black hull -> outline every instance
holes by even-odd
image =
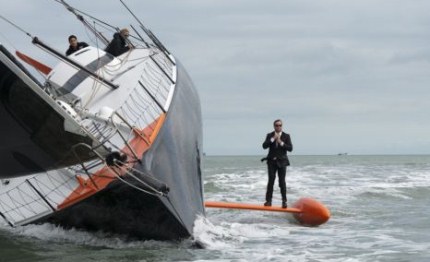
[[[174,240],[188,237],[192,234],[181,223],[174,214],[169,211],[159,197],[147,194],[132,188],[122,182],[117,181],[104,190],[87,199],[82,201],[75,205],[64,210],[58,212],[47,219],[43,219],[37,222],[48,222],[59,225],[64,228],[77,228],[89,231],[99,231],[121,235],[129,239],[135,239]]]
[[[150,195],[134,188],[118,180],[112,183],[106,188],[92,196],[74,205],[57,212],[46,218],[40,219],[36,222],[49,222],[60,225],[66,228],[74,227],[94,231],[102,231],[125,235],[125,236],[140,239],[175,240],[192,236],[194,221],[199,214],[204,215],[202,177],[200,165],[202,142],[202,128],[200,104],[198,95],[189,77],[180,63],[178,65],[176,88],[170,108],[163,126],[151,147],[142,158],[142,163],[134,167],[140,171],[152,174],[159,180],[168,185],[170,191],[166,197]],[[124,178],[139,187],[135,180],[129,177]]]

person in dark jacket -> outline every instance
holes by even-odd
[[[282,131],[282,122],[279,118],[273,122],[274,127],[274,131],[266,135],[266,139],[263,143],[263,149],[270,148],[267,157],[266,157],[268,169],[268,181],[266,195],[266,201],[263,206],[271,206],[272,202],[273,188],[276,177],[276,173],[278,174],[279,186],[281,190],[282,202],[282,208],[287,208],[286,185],[285,179],[287,166],[291,165],[287,156],[287,151],[291,152],[293,150],[293,146],[291,140],[290,135]]]
[[[69,45],[70,43],[68,50],[66,51],[66,55],[68,56],[79,50],[83,48],[88,47],[88,44],[84,42],[78,42],[77,38],[75,35],[71,35],[68,37]]]
[[[131,49],[127,39],[129,36],[129,30],[125,28],[121,29],[119,33],[115,33],[112,40],[108,45],[105,50],[107,52],[113,55],[114,56],[119,56],[124,53],[130,50]]]

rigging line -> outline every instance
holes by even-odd
[[[14,27],[20,31],[24,33],[28,36],[32,38],[34,37],[30,34],[30,33],[26,31],[22,28],[16,24],[4,17],[5,16],[0,15],[1,20],[2,19],[13,26]]]
[[[30,33],[26,31],[22,28],[8,19],[1,15],[0,16],[1,20],[2,19],[13,26],[14,27],[28,36],[33,39],[34,38]],[[18,50],[15,45],[10,42],[6,36],[5,38],[11,45],[15,50]],[[43,78],[46,80],[48,78],[38,70],[36,70],[41,76]]]
[[[122,4],[127,10],[136,20],[140,25],[140,26],[145,33],[151,40],[163,53],[170,61],[173,65],[177,64],[170,58],[170,53],[167,49],[150,30],[147,29],[143,24],[124,2],[123,0],[119,0]]]
[[[91,30],[95,35],[96,37],[101,39],[106,44],[108,44],[109,41],[98,31],[97,31],[95,27],[93,27],[85,20],[83,16],[76,13],[74,8],[72,7],[63,0],[60,2],[57,0],[56,1],[62,4],[66,9],[74,14],[77,18],[79,20],[84,24],[84,26]]]
[[[96,95],[100,90],[101,86],[98,82],[94,80],[92,88],[92,92],[90,97],[87,102],[85,106],[85,108],[93,101]],[[103,69],[98,66],[101,64],[100,56],[100,52],[98,48],[97,49],[98,59],[98,63],[97,68],[101,68],[96,72],[98,77],[105,78],[105,75]]]
[[[136,34],[146,46],[148,48],[150,48],[150,46],[139,33],[133,26],[134,25],[130,25],[130,27],[134,30]]]
[[[72,7],[68,4],[66,3],[68,7],[69,7],[73,10],[82,14],[88,17],[105,25],[115,30],[115,31],[119,31],[119,28],[113,26],[105,22],[82,11],[76,8]],[[61,4],[65,3],[65,1],[63,0],[53,0]]]
[[[136,190],[155,196],[159,196],[163,194],[157,191],[153,192],[147,191],[137,186],[136,186],[122,178],[117,172],[114,168],[110,167],[107,167],[112,171],[113,171],[115,177],[120,180],[120,181],[133,188],[138,189]],[[124,171],[128,174],[130,174],[130,172],[126,171]]]
[[[145,172],[139,170],[132,167],[130,167],[125,170],[125,173],[134,179],[141,184],[147,187],[158,195],[164,196],[166,195],[163,191],[159,190],[152,186],[147,182],[144,181],[136,175],[133,173],[135,172],[142,176],[157,182],[164,185],[164,186],[169,187],[166,183],[152,175],[145,174]],[[116,159],[115,163],[115,167],[121,169],[121,166],[125,166],[128,162],[127,163]]]
[[[96,42],[97,51],[98,59],[100,59],[100,52],[98,39],[97,36],[95,40]],[[96,25],[95,21],[93,21],[93,25],[94,29],[98,32],[96,29]]]
[[[84,27],[84,31],[87,37],[91,43],[95,44],[96,47],[99,48],[98,41],[97,42],[98,38],[97,36],[94,36],[94,32],[90,30],[86,27]]]
[[[151,31],[152,30],[148,30],[143,24],[131,10],[125,3],[123,0],[119,0],[128,11],[135,19],[140,25],[142,29],[146,34],[152,41],[165,55],[174,65],[175,63],[169,58],[170,53],[164,46]]]
[[[93,80],[93,83],[91,88],[91,92],[89,97],[85,104],[84,104],[83,108],[86,109],[87,109],[90,103],[91,103],[98,92],[100,88],[100,83],[97,82],[99,81]],[[97,74],[98,77],[101,77],[99,76],[101,75]]]
[[[141,174],[142,175],[146,175],[141,172],[137,170],[132,167],[131,167],[127,170],[125,170],[126,174],[133,178],[134,179],[141,184],[147,187],[155,193],[162,195],[162,192],[158,190],[152,186],[142,180],[133,174],[133,172],[131,171],[135,171]],[[121,168],[121,165],[127,164],[118,160],[117,160],[115,164],[115,165],[117,168]],[[162,182],[154,178],[154,180],[158,181],[158,182],[162,183]],[[152,177],[148,176],[146,176],[150,178]]]
[[[115,136],[116,130],[106,126],[105,124],[101,125],[103,124],[96,122],[93,120],[91,120],[93,128],[92,130],[93,130],[97,139],[103,143],[110,143],[115,146],[114,147],[118,149],[115,145],[110,142],[110,139]]]
[[[94,31],[95,35],[99,38],[107,45],[108,45],[110,41],[100,32],[95,29],[95,26],[93,29],[91,26],[82,16],[83,15],[98,22],[99,22],[100,25],[104,25],[111,28],[114,32],[119,32],[120,30],[119,28],[111,25],[101,20],[82,11],[71,6],[64,1],[66,0],[53,0],[61,4],[66,7],[67,11],[68,10],[77,16],[80,21],[84,23],[85,26]],[[129,36],[137,40],[141,40],[131,35]],[[79,16],[76,12],[83,14]]]

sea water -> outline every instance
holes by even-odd
[[[0,227],[0,261],[280,261],[430,261],[430,160],[430,156],[359,156],[342,155],[338,156],[291,156],[291,165],[287,171],[287,197],[290,205],[302,197],[311,197],[321,202],[329,208],[332,216],[328,222],[318,227],[304,227],[294,222],[287,214],[257,211],[216,209],[206,209],[206,216],[198,218],[194,230],[195,239],[188,239],[181,242],[155,241],[127,241],[121,237],[75,230],[67,230],[48,224],[11,228],[2,223]],[[266,164],[260,162],[260,156],[205,156],[203,165],[205,200],[263,204],[267,180]],[[279,189],[275,182],[273,205],[281,205]],[[206,248],[196,248],[195,242],[201,243]]]

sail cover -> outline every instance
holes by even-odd
[[[1,165],[0,172],[0,178],[7,178],[21,176],[69,166],[90,160],[96,157],[95,151],[102,155],[107,155],[107,150],[99,142],[81,127],[77,121],[57,104],[41,87],[40,83],[0,44],[0,161]]]

